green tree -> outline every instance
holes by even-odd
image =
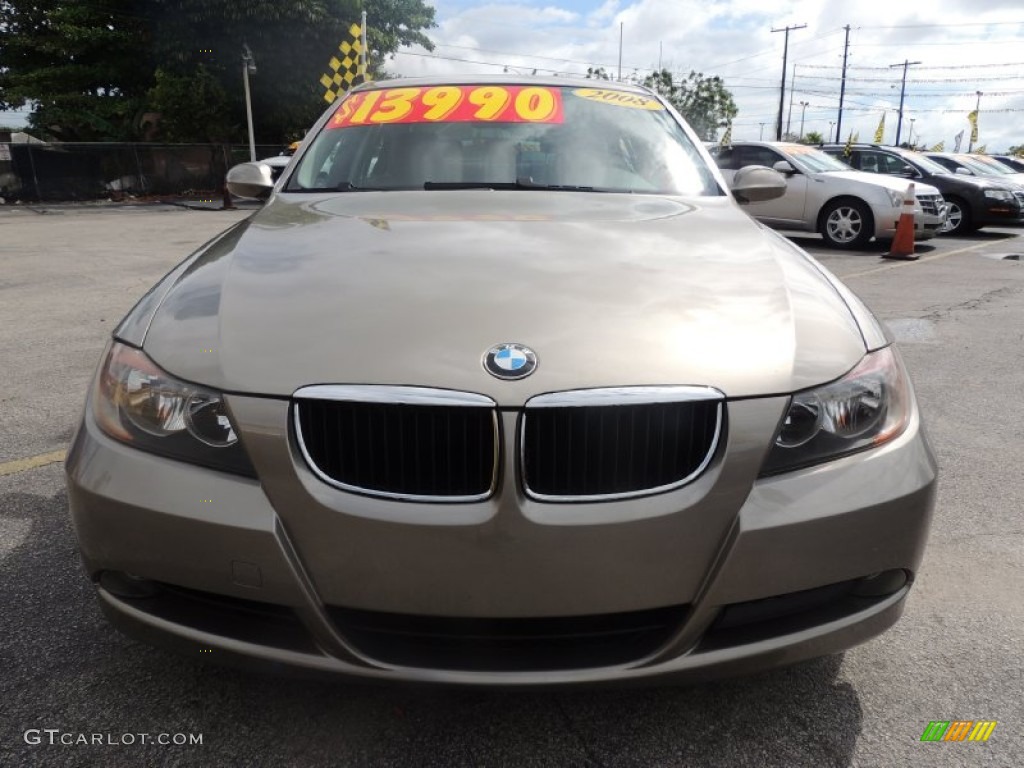
[[[811,145],[819,145],[825,142],[821,133],[816,131],[808,131],[799,141],[804,144]]]
[[[192,72],[182,75],[171,74],[161,69],[155,71],[155,86],[149,90],[148,108],[160,116],[156,128],[161,140],[172,142],[187,142],[196,141],[219,142],[227,140],[241,132],[239,126],[230,122],[230,99],[221,84],[205,66],[200,64]]]
[[[54,134],[66,140],[95,140],[131,138],[153,71],[147,71],[149,33],[144,19],[131,12],[136,3],[113,0],[92,0],[88,2],[60,2],[56,0],[6,1],[0,2],[0,108],[13,109],[32,102],[33,110],[29,121],[30,131]]]
[[[588,67],[585,78],[588,79],[610,80],[610,77],[603,67],[591,68],[593,67]]]
[[[241,53],[248,44],[259,67],[251,82],[256,140],[273,144],[304,131],[327,106],[318,80],[353,21],[359,21],[360,0],[67,0],[0,0],[0,107],[34,106],[31,124],[61,138],[124,139],[138,135],[142,112],[161,112],[156,138],[201,141],[217,136],[241,141],[246,136]],[[434,26],[434,10],[422,0],[366,0],[371,71],[380,72],[399,46],[416,43],[433,48],[423,31]],[[215,108],[187,97],[189,87],[213,100]]]
[[[1024,156],[1024,143],[1019,145],[1013,145],[1008,148],[1007,154],[1018,156]]]
[[[667,99],[682,115],[701,138],[708,141],[714,140],[718,128],[725,126],[739,113],[731,94],[719,76],[706,77],[701,73],[691,71],[687,77],[680,81],[675,81],[670,71],[665,68],[647,76],[643,82],[645,86],[654,90]]]

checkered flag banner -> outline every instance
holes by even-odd
[[[328,64],[331,73],[326,73],[321,76],[319,81],[325,88],[324,99],[330,104],[351,87],[367,80],[365,52],[362,27],[356,22],[349,27],[349,36],[339,44],[339,55],[332,56]]]
[[[720,146],[725,147],[731,146],[732,140],[732,126],[731,121],[727,125],[726,129],[721,138],[720,142]]]

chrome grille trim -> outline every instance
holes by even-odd
[[[412,502],[445,503],[463,503],[483,501],[493,496],[497,488],[500,466],[500,434],[496,401],[488,397],[473,393],[421,387],[379,385],[315,385],[297,389],[292,398],[292,420],[297,445],[306,464],[316,477],[326,484],[343,491],[392,500]],[[398,405],[487,408],[490,412],[490,424],[493,450],[491,456],[492,467],[489,485],[486,491],[477,494],[443,495],[392,492],[350,484],[329,476],[315,461],[307,448],[300,417],[301,400],[319,400],[380,405]]]
[[[565,391],[536,396],[527,401],[524,407],[519,428],[519,477],[526,495],[533,500],[552,503],[571,503],[609,501],[649,496],[678,489],[693,481],[705,471],[717,452],[723,429],[725,394],[711,387],[688,386],[636,386]],[[570,495],[541,493],[530,488],[527,476],[527,423],[531,409],[590,407],[604,407],[618,405],[670,404],[687,402],[717,402],[714,433],[702,461],[696,468],[685,476],[666,484],[626,492]]]
[[[293,393],[292,399],[315,399],[369,403],[450,406],[483,407],[497,408],[495,401],[486,396],[474,393],[425,387],[386,385],[313,385],[300,388]]]
[[[923,211],[930,214],[938,214],[943,199],[941,195],[922,194],[917,196]]]

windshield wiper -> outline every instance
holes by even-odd
[[[633,190],[621,188],[607,188],[578,185],[542,184],[536,183],[528,178],[520,178],[515,182],[440,182],[428,181],[424,183],[424,190],[452,190],[489,189],[498,191],[511,190],[575,191],[609,193],[627,193],[631,194]]]
[[[363,187],[355,185],[348,181],[344,181],[334,186],[287,189],[284,191],[291,191],[307,193],[342,192],[385,191],[385,188],[379,188]]]

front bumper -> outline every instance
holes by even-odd
[[[1018,226],[1024,224],[1024,197],[1012,203],[993,202],[987,199],[976,210],[974,214],[974,224],[978,226]]]
[[[937,213],[927,213],[918,205],[914,210],[914,218],[915,240],[926,240],[937,236],[945,224],[947,209],[943,203]],[[875,238],[888,240],[895,237],[901,210],[884,207],[873,206],[873,213],[875,220]]]
[[[534,604],[540,616],[566,615],[575,604],[586,614],[678,607],[680,621],[635,657],[590,665],[566,664],[516,668],[450,668],[436,661],[419,664],[369,648],[338,618],[340,595],[352,595],[353,608],[396,613],[408,596],[436,577],[395,556],[391,572],[359,584],[337,583],[317,569],[294,538],[294,506],[318,503],[302,497],[308,473],[263,453],[256,439],[248,445],[269,492],[258,482],[152,456],[108,439],[86,416],[70,451],[67,466],[70,506],[86,569],[96,583],[102,608],[113,623],[131,635],[202,658],[379,680],[518,686],[690,680],[743,673],[844,650],[882,632],[898,619],[922,555],[934,498],[936,469],[915,413],[906,434],[886,446],[798,472],[757,480],[736,500],[729,524],[695,580],[659,583],[652,575],[677,564],[656,561],[646,573],[637,560],[635,583],[630,583],[630,570],[564,558],[584,572],[589,589],[575,584],[561,593],[554,582],[544,595],[545,564],[521,553],[538,580],[506,595],[481,571],[481,580],[521,616]],[[707,487],[680,491],[718,497],[727,492],[713,483],[734,477],[737,466],[759,466],[761,455],[734,434],[719,466],[708,469]],[[777,423],[785,398],[729,403],[734,424],[759,412],[766,427]],[[559,526],[559,535],[577,533],[582,551],[593,529],[624,538],[641,523],[622,518],[587,527]],[[266,400],[235,397],[231,407],[251,429],[256,414],[276,411]],[[499,562],[507,543],[487,537],[488,521],[482,519],[471,540]],[[446,532],[459,526],[423,526],[422,548],[443,548]],[[488,611],[467,594],[452,615],[485,616]],[[889,586],[874,594],[866,578],[878,573]],[[727,615],[747,615],[737,628],[721,620]],[[389,519],[371,530],[386,531],[404,523]],[[460,596],[445,596],[436,605],[455,604]],[[665,515],[666,525],[682,517]],[[357,551],[346,556],[362,563]],[[466,579],[456,567],[453,578]]]

